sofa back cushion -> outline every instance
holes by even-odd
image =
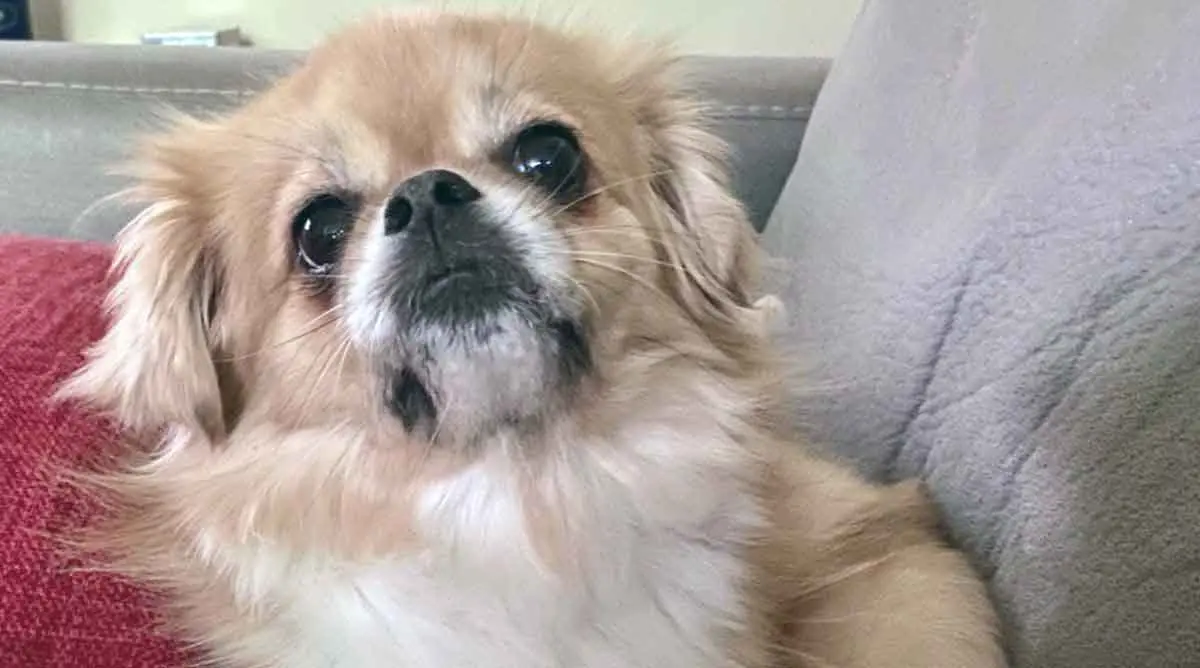
[[[131,45],[97,45],[0,41],[0,233],[20,233],[107,241],[136,212],[107,197],[131,185],[117,173],[131,157],[140,136],[163,129],[168,109],[204,117],[227,112],[252,98],[299,62],[304,52],[237,48],[185,48]],[[711,128],[732,146],[735,189],[747,204],[752,221],[761,228],[771,211],[793,163],[814,100],[829,63],[824,59],[692,56],[683,59],[684,83],[709,105]]]

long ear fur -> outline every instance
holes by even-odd
[[[678,287],[689,306],[699,314],[723,320],[744,321],[747,309],[751,309],[757,274],[757,246],[755,234],[742,205],[732,193],[727,164],[727,146],[706,127],[704,104],[688,95],[678,81],[677,60],[664,48],[648,50],[628,71],[622,86],[626,94],[635,97],[639,124],[647,144],[653,173],[657,175],[652,184],[656,196],[661,199],[670,215],[659,223],[672,242],[665,244],[668,263],[677,268]]]
[[[225,428],[220,387],[208,329],[218,295],[219,274],[204,202],[204,190],[196,180],[194,144],[185,140],[186,129],[151,142],[132,195],[148,205],[119,235],[113,270],[121,274],[106,301],[112,321],[107,334],[88,351],[86,365],[61,388],[60,396],[77,399],[109,412],[127,428],[137,431],[175,425],[190,427],[215,441],[223,437]]]

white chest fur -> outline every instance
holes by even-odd
[[[605,462],[551,477],[566,507],[552,509],[572,537],[575,566],[567,576],[546,567],[535,547],[512,470],[496,462],[483,462],[423,492],[417,510],[424,549],[371,564],[288,558],[261,548],[224,561],[234,569],[239,598],[248,603],[267,604],[279,611],[261,644],[275,648],[272,664],[292,668],[610,668],[705,668],[731,665],[725,638],[744,621],[741,589],[744,567],[736,551],[746,530],[756,523],[757,511],[737,485],[694,461],[659,462],[654,449],[633,460]]]
[[[738,618],[734,596],[734,572],[717,574],[705,556],[688,554],[633,575],[620,589],[600,593],[604,601],[589,600],[589,593],[567,590],[531,576],[523,585],[510,581],[501,587],[485,586],[431,565],[408,564],[340,579],[317,579],[294,599],[290,615],[298,633],[284,664],[298,668],[501,667],[523,668],[580,667],[711,668],[728,665],[717,637],[729,618]],[[688,570],[699,568],[705,573],[686,575]]]

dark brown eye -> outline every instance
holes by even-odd
[[[535,183],[554,199],[561,202],[571,203],[583,196],[586,179],[584,159],[575,135],[567,127],[554,123],[537,123],[524,129],[513,139],[510,158],[513,169]]]
[[[293,220],[293,235],[298,266],[309,275],[324,276],[330,272],[340,257],[342,248],[354,218],[354,207],[344,199],[333,195],[320,195],[308,203]]]

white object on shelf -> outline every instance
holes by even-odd
[[[239,27],[220,30],[191,30],[169,31],[149,33],[143,34],[141,40],[142,44],[181,46],[240,46],[243,42]]]

